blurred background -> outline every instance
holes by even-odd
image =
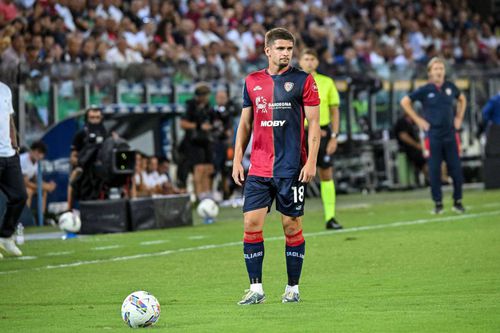
[[[179,122],[200,81],[209,87],[209,107],[221,113],[227,111],[221,123],[213,123],[213,140],[221,144],[212,186],[219,202],[238,199],[241,195],[230,180],[231,146],[238,120],[244,76],[268,65],[263,50],[265,31],[275,27],[286,27],[296,36],[296,56],[306,47],[316,49],[320,58],[319,72],[333,78],[340,93],[341,130],[338,151],[335,155],[335,178],[338,193],[373,192],[426,186],[426,180],[406,159],[399,147],[393,129],[402,112],[398,101],[409,92],[427,82],[426,63],[436,55],[446,60],[447,77],[461,89],[468,101],[461,138],[462,164],[466,183],[483,183],[484,138],[486,126],[481,112],[487,101],[500,92],[500,0],[473,1],[351,0],[258,1],[212,0],[199,1],[95,0],[0,0],[0,80],[9,85],[13,92],[15,115],[21,145],[26,148],[36,141],[42,140],[48,148],[41,166],[44,180],[57,182],[57,188],[48,195],[49,211],[60,212],[66,209],[71,146],[74,134],[84,126],[83,112],[91,106],[102,109],[105,127],[127,141],[128,146],[146,160],[135,173],[155,171],[163,161],[171,190],[148,188],[141,194],[193,192],[192,177],[179,171],[183,153],[182,142],[184,134]],[[319,196],[319,186],[313,183],[307,191],[310,196]]]

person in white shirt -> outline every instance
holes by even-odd
[[[162,194],[162,188],[164,179],[161,178],[158,172],[158,159],[155,155],[149,158],[147,169],[143,177],[143,181],[146,187],[154,194]]]
[[[109,50],[106,54],[106,61],[111,64],[115,64],[118,66],[122,66],[124,67],[132,63],[143,63],[143,58],[139,52],[135,51],[128,46],[127,41],[121,34],[117,41],[116,46]]]
[[[22,256],[21,250],[17,247],[12,238],[17,226],[19,219],[26,202],[27,196],[20,165],[18,152],[17,135],[13,117],[14,111],[12,103],[12,93],[9,87],[0,81],[0,191],[7,197],[6,208],[0,228],[0,249],[6,253],[15,256]],[[0,251],[0,253],[0,259],[4,257]]]
[[[37,176],[38,162],[44,159],[47,152],[47,147],[42,141],[35,141],[31,146],[29,151],[21,154],[20,157],[20,163],[22,172],[24,179],[24,183],[26,187],[28,197],[26,203],[29,208],[31,206],[33,195],[37,193],[38,186],[37,181]],[[42,182],[42,211],[45,213],[47,197],[47,193],[51,193],[55,190],[56,186],[55,182],[52,181],[48,182]]]

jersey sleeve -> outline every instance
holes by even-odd
[[[331,80],[331,86],[329,92],[329,96],[328,105],[331,106],[338,107],[340,104],[340,100],[339,96],[338,91],[335,84],[333,80]]]
[[[248,107],[252,107],[252,105],[253,105],[248,93],[246,81],[245,80],[244,88],[243,86],[243,91],[242,96],[243,94],[243,100],[242,107],[244,108]]]
[[[303,102],[304,106],[316,106],[320,104],[320,100],[318,92],[318,89],[315,81],[311,74],[309,74],[306,79],[304,84],[303,95]]]
[[[417,101],[422,101],[425,95],[425,86],[422,86],[411,93],[409,94],[408,95],[412,102]]]

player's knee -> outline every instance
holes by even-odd
[[[249,232],[253,232],[257,231],[262,230],[262,223],[260,220],[253,217],[245,217],[244,220],[244,230]]]
[[[283,224],[283,228],[285,235],[285,236],[290,235],[296,234],[298,231],[302,229],[301,218],[299,217],[288,217],[284,220]]]

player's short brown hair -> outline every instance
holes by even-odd
[[[307,48],[303,49],[300,55],[300,59],[301,58],[306,55],[309,55],[315,57],[317,59],[319,59],[316,50],[310,48]]]
[[[292,41],[293,44],[295,44],[295,39],[292,33],[290,33],[287,29],[283,28],[275,28],[268,31],[265,36],[265,47],[269,47],[277,40],[283,40]]]
[[[427,67],[427,72],[429,72],[434,64],[439,63],[443,64],[444,65],[446,69],[446,65],[445,60],[439,57],[434,57],[428,62]]]

